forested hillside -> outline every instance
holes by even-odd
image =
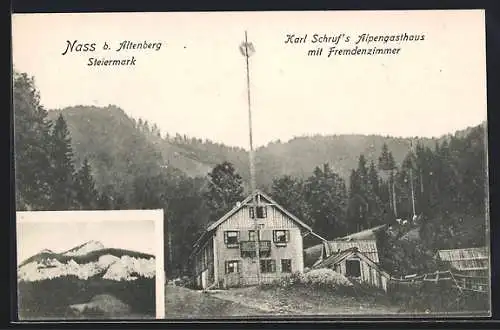
[[[114,106],[103,108],[80,106],[49,112],[40,106],[39,95],[33,80],[26,74],[15,73],[14,80],[16,198],[18,210],[115,209],[161,208],[165,210],[167,272],[171,276],[184,272],[192,244],[205,227],[245,197],[248,178],[248,156],[245,150],[178,134],[162,136],[155,124],[129,118],[124,111]],[[485,230],[486,168],[484,126],[478,126],[438,139],[413,139],[413,149],[409,139],[354,135],[299,137],[287,142],[274,142],[257,150],[256,163],[259,186],[285,207],[311,225],[317,233],[329,239],[380,224],[395,224],[398,218],[410,220],[407,229],[385,234],[381,248],[383,266],[392,269],[408,263],[402,271],[412,271],[414,267],[427,268],[427,259],[436,249],[484,245],[486,236]],[[410,229],[419,233],[420,240],[402,243],[401,236]]]

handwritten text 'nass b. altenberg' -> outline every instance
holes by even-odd
[[[159,51],[162,46],[162,42],[151,42],[147,41],[139,42],[135,42],[128,40],[124,40],[118,44],[115,50],[118,52],[130,50],[152,50]],[[72,40],[74,41],[67,40],[62,55],[75,52],[77,53],[84,52],[93,52],[97,50],[97,42],[81,42],[77,40]],[[105,41],[101,49],[108,50],[112,49],[109,43]]]

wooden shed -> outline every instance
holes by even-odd
[[[348,278],[356,280],[360,282],[367,283],[383,290],[387,292],[387,285],[391,277],[389,274],[381,269],[376,262],[375,262],[364,253],[359,250],[358,247],[355,246],[332,254],[330,256],[314,265],[312,269],[326,268],[330,268],[342,274]]]
[[[446,250],[439,250],[436,254],[436,258],[440,264],[440,268],[444,269],[451,270],[459,282],[458,285],[464,289],[478,291],[485,291],[489,286],[490,267],[488,247],[480,247],[478,248],[450,249]]]

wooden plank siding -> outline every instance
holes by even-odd
[[[204,243],[202,247],[199,251],[195,256],[195,260],[194,267],[196,281],[198,286],[205,288],[209,286],[214,283],[215,279],[214,251],[213,239],[212,241],[211,239]],[[205,279],[207,283],[203,283],[203,279]]]
[[[347,263],[348,260],[355,260],[359,261],[359,271],[360,269],[359,277],[353,277],[360,282],[366,283],[373,286],[381,289],[387,292],[387,284],[390,279],[390,275],[380,269],[378,265],[365,255],[354,248],[352,248],[331,256],[320,263],[314,266],[314,268],[330,268],[344,275],[349,278],[352,274],[348,274]]]
[[[244,206],[230,218],[218,227],[218,231],[234,230],[241,229],[253,229],[255,225],[255,219],[250,218],[249,213],[249,206]],[[271,205],[267,205],[267,217],[263,219],[258,219],[258,223],[263,225],[267,228],[286,229],[299,228],[293,221],[283,214],[277,209]]]
[[[244,206],[237,212],[218,227],[214,235],[214,245],[216,248],[215,259],[217,263],[215,273],[219,275],[216,280],[218,280],[222,286],[226,277],[226,283],[232,286],[257,284],[258,278],[257,274],[259,265],[257,263],[256,258],[245,258],[241,256],[240,247],[228,248],[224,241],[224,231],[239,231],[239,241],[245,241],[249,240],[249,232],[255,230],[255,219],[250,218],[248,206]],[[275,264],[275,273],[261,273],[261,282],[269,282],[278,278],[283,275],[281,264],[282,259],[291,259],[292,272],[303,272],[303,255],[302,234],[300,228],[289,218],[279,210],[272,205],[267,205],[267,217],[262,219],[257,220],[261,227],[260,232],[260,241],[271,241],[271,249],[269,257],[260,257],[261,260],[267,259],[274,260]],[[273,230],[289,230],[289,240],[285,246],[278,246],[273,241]],[[239,261],[239,275],[231,274],[225,275],[225,261]]]
[[[360,282],[363,282],[385,290],[387,289],[386,283],[387,283],[386,279],[384,282],[383,276],[375,269],[362,260],[359,260],[360,263],[361,277],[359,278]],[[340,273],[345,275],[347,274],[346,263],[351,258],[346,258],[339,262],[337,267],[339,267]]]

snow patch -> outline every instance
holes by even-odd
[[[137,279],[140,276],[148,278],[151,278],[155,276],[156,266],[155,258],[146,259],[130,257],[131,256],[122,256],[119,260],[113,263],[108,269],[103,278],[108,279],[119,281],[126,280],[124,281],[129,281]]]
[[[62,255],[69,256],[80,256],[85,255],[91,252],[101,250],[105,248],[103,244],[101,242],[95,241],[90,241],[75,249],[70,250],[62,254]]]
[[[18,270],[18,279],[24,281],[37,281],[72,275],[84,280],[105,272],[103,278],[106,279],[121,281],[122,280],[129,281],[137,279],[140,276],[150,278],[155,277],[156,263],[154,257],[147,259],[135,258],[127,256],[117,257],[109,254],[101,256],[97,261],[83,264],[78,264],[75,260],[71,259],[66,263],[62,263],[55,259],[46,259],[39,262],[32,262],[21,266]]]

